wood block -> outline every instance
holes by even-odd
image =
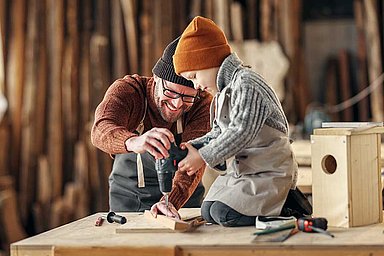
[[[203,224],[191,219],[196,219],[196,217],[200,216],[200,208],[184,208],[179,211],[181,216],[182,220],[167,217],[163,215],[159,215],[155,218],[149,211],[145,211],[141,217],[139,222],[138,219],[130,220],[130,218],[127,218],[127,222],[116,229],[116,233],[149,233],[157,232],[161,233],[178,232],[184,232],[194,230],[195,227],[198,226],[198,223]],[[191,220],[193,221],[186,221]]]
[[[312,150],[312,165],[313,175],[312,188],[314,216],[328,218],[328,226],[345,227],[351,227],[367,225],[382,222],[383,217],[382,210],[382,196],[381,192],[382,188],[380,173],[380,146],[381,138],[379,133],[371,133],[367,134],[366,131],[351,133],[349,129],[338,128],[332,129],[335,133],[332,135],[330,127],[329,129],[315,129],[315,135],[311,135]],[[324,134],[319,130],[328,130]]]

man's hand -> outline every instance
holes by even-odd
[[[174,143],[174,137],[172,133],[168,129],[164,128],[153,128],[140,136],[132,137],[125,141],[125,145],[128,151],[131,151],[137,153],[142,153],[147,152],[154,156],[157,159],[167,158],[169,156],[168,151],[170,148],[170,143]]]
[[[198,151],[198,150],[191,145],[187,143],[183,143],[179,146],[183,149],[187,148],[188,149],[188,153],[186,157],[181,161],[178,163],[179,171],[183,171],[186,172],[190,176],[194,174],[201,168],[202,168],[205,163]]]
[[[153,216],[156,217],[158,213],[161,213],[168,217],[179,219],[181,219],[181,218],[178,212],[171,202],[170,204],[169,202],[168,210],[165,201],[161,201],[156,203],[151,207],[150,211]]]

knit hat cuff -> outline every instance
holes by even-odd
[[[173,66],[166,62],[161,58],[160,58],[152,70],[153,74],[163,79],[176,84],[187,86],[193,88],[194,86],[192,82],[182,77],[175,74]]]
[[[201,70],[221,66],[221,65],[225,58],[231,54],[231,47],[227,44],[191,51],[180,52],[176,53],[173,57],[173,61],[176,74],[180,75],[183,72],[188,71]]]

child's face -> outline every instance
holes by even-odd
[[[216,94],[218,89],[217,90],[216,80],[219,67],[213,67],[215,68],[203,69],[205,70],[187,71],[180,74],[180,75],[187,79],[192,81],[194,84],[194,88],[209,92],[212,96]]]

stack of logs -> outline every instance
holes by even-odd
[[[0,2],[0,93],[8,100],[8,109],[0,123],[0,228],[0,240],[3,250],[7,250],[9,243],[85,216],[94,212],[108,210],[108,176],[111,170],[112,160],[109,156],[93,147],[90,142],[90,132],[94,111],[112,81],[127,74],[151,75],[152,67],[168,43],[179,35],[194,16],[201,15],[211,18],[223,29],[230,40],[240,40],[256,39],[263,42],[275,40],[280,44],[291,65],[285,81],[286,98],[283,105],[292,124],[304,119],[306,108],[311,98],[307,89],[304,58],[302,49],[301,20],[302,0],[166,0],[94,0],[6,0]],[[377,3],[375,0],[355,0],[359,2]],[[242,28],[241,34],[235,27]]]

